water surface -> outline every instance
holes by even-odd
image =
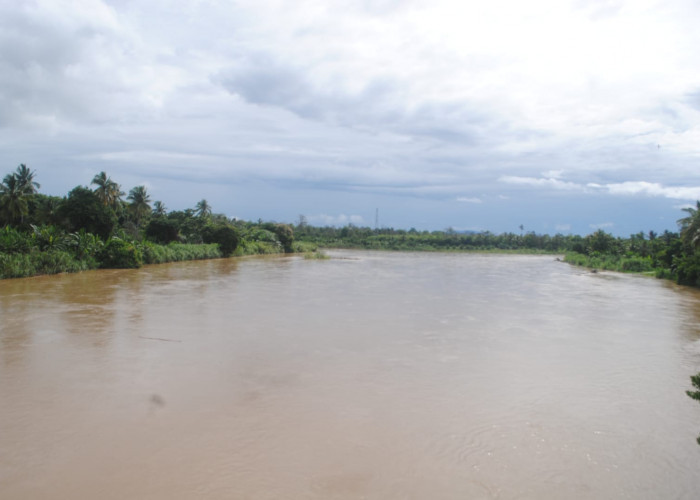
[[[494,255],[342,252],[323,262],[295,257],[206,261],[15,280],[0,281],[0,497],[4,499],[45,498],[158,499],[226,498],[259,499],[491,499],[697,498],[700,491],[700,406],[685,395],[690,375],[700,370],[700,295],[695,291],[641,276],[586,272],[546,257]]]

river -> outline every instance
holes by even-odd
[[[543,256],[332,251],[330,260],[305,260],[299,256],[216,260],[0,281],[0,499],[20,499],[359,499],[696,499],[700,493],[700,405],[686,396],[690,375],[700,371],[700,293],[643,276],[588,272]]]

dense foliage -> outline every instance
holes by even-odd
[[[208,202],[202,198],[193,209],[168,212],[161,201],[152,202],[145,185],[130,189],[127,198],[120,185],[102,171],[91,179],[92,189],[86,186],[76,186],[64,197],[49,196],[38,193],[39,184],[34,180],[36,174],[23,164],[5,177],[0,185],[0,278],[20,277],[101,268],[136,268],[142,265],[184,260],[216,258],[234,255],[299,251],[300,245],[295,245],[293,228],[289,225],[272,223],[248,223],[228,219],[224,214],[214,214]]]

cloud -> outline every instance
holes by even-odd
[[[564,181],[557,178],[539,178],[504,175],[498,178],[499,182],[510,184],[537,187],[542,187],[560,190],[580,190],[584,189],[582,185],[571,182]]]
[[[673,7],[629,0],[577,0],[573,4],[556,0],[472,2],[446,0],[296,1],[259,0],[255,2],[83,0],[38,0],[0,3],[0,161],[9,166],[24,162],[38,171],[46,193],[63,194],[69,183],[86,182],[101,169],[125,184],[169,185],[180,193],[190,193],[193,186],[233,191],[243,186],[260,190],[245,200],[280,221],[291,204],[270,199],[269,192],[288,192],[291,201],[298,192],[345,194],[348,205],[316,208],[317,213],[348,214],[371,199],[371,207],[407,198],[437,208],[427,226],[461,225],[453,204],[510,198],[509,206],[519,203],[514,191],[531,195],[553,190],[567,196],[541,197],[541,214],[555,214],[563,220],[582,220],[570,199],[609,194],[609,206],[624,202],[657,208],[665,198],[686,201],[700,198],[697,164],[700,135],[700,89],[698,79],[700,33],[695,24],[700,6],[686,1]],[[481,227],[513,227],[506,209],[473,214]],[[232,213],[244,213],[234,198],[222,195]],[[405,218],[423,219],[421,212],[406,209]]]
[[[542,188],[546,188],[558,190],[573,190],[590,193],[603,192],[613,195],[630,196],[641,195],[655,197],[663,197],[672,199],[687,200],[700,199],[700,186],[665,186],[661,184],[643,181],[629,181],[603,184],[590,182],[585,184],[565,181],[558,178],[506,176],[500,176],[499,181],[504,183]]]
[[[567,232],[571,230],[571,224],[556,224],[555,226],[555,230],[559,232]]]
[[[603,222],[605,223],[589,224],[590,229],[609,229],[615,226],[615,224],[611,222]]]
[[[359,215],[350,215],[340,214],[335,216],[324,214],[319,214],[317,215],[312,215],[307,217],[308,222],[313,225],[324,226],[344,226],[350,224],[358,226],[363,226],[365,223],[363,217]]]
[[[638,195],[657,196],[674,199],[683,200],[695,200],[700,199],[700,186],[696,187],[691,186],[685,187],[674,187],[664,186],[658,183],[653,183],[641,181],[625,181],[627,182],[607,184],[601,187],[611,194],[616,195]]]

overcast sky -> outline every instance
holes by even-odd
[[[514,231],[524,224],[526,232],[587,234],[599,228],[623,236],[643,230],[676,230],[681,208],[700,199],[700,3],[696,0],[178,0],[39,0],[0,0],[0,157],[3,176],[24,162],[36,172],[44,194],[63,195],[104,169],[125,191],[142,184],[169,209],[186,209],[205,197],[217,212],[248,220],[297,221],[301,213],[314,225],[374,225],[378,209],[379,225],[398,228]]]

